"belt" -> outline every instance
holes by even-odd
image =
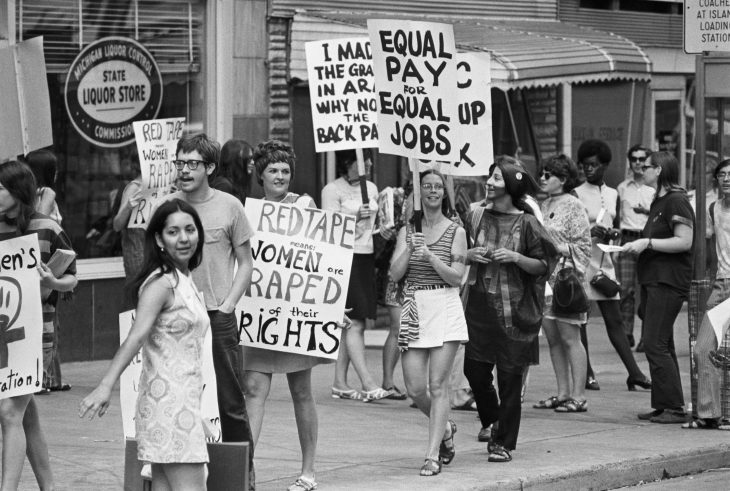
[[[622,236],[631,237],[640,237],[642,233],[641,231],[631,230],[625,229],[621,229],[621,232]]]

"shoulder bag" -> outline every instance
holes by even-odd
[[[587,312],[589,305],[587,296],[576,270],[571,248],[569,245],[571,263],[569,265],[565,256],[561,259],[553,289],[552,311],[556,314],[575,314]]]
[[[602,268],[603,261],[605,256],[605,252],[603,252],[599,266],[599,269],[590,281],[593,288],[603,295],[610,298],[619,293],[620,287],[619,283],[605,274],[601,268]]]

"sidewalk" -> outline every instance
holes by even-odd
[[[475,440],[480,427],[475,412],[453,411],[452,416],[459,428],[455,438],[457,457],[439,476],[428,478],[418,476],[427,440],[427,420],[406,401],[381,401],[369,403],[331,399],[330,393],[333,365],[317,366],[313,371],[313,385],[318,404],[320,426],[317,462],[318,489],[347,490],[413,489],[430,490],[546,489],[609,489],[667,476],[675,476],[723,466],[730,462],[730,434],[720,431],[684,430],[675,425],[659,425],[637,420],[636,413],[650,410],[648,391],[627,392],[625,383],[626,373],[608,341],[602,322],[594,318],[589,325],[590,356],[602,390],[589,393],[589,412],[569,415],[531,408],[534,402],[555,392],[555,383],[545,339],[541,338],[541,365],[531,369],[519,441],[510,464],[487,463],[486,445]],[[118,400],[103,419],[90,422],[77,419],[77,406],[80,399],[90,391],[103,374],[108,361],[64,364],[64,381],[73,385],[72,391],[37,397],[49,443],[58,490],[120,490],[123,482],[123,442]],[[297,477],[300,466],[299,444],[285,376],[275,376],[256,457],[258,490],[283,490]],[[689,402],[689,369],[686,312],[681,313],[674,330],[686,398]],[[367,359],[371,372],[379,379],[381,358],[379,349],[367,349]],[[21,489],[37,489],[30,467],[26,463]],[[382,344],[383,331],[367,332],[368,346]],[[642,369],[648,375],[648,366],[643,354],[635,354]],[[398,385],[403,387],[400,365],[395,372]],[[351,370],[351,384],[357,378]]]

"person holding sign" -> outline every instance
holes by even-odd
[[[127,293],[136,306],[136,318],[127,338],[120,347],[98,387],[79,403],[79,417],[102,417],[108,410],[113,386],[132,359],[142,350],[142,364],[135,418],[138,460],[152,463],[152,489],[205,490],[208,457],[200,406],[203,387],[202,362],[203,339],[210,325],[202,295],[192,281],[191,271],[201,264],[204,230],[198,215],[192,206],[177,198],[161,204],[150,219],[145,236],[144,264],[142,270],[127,286]]]
[[[466,223],[472,246],[467,253],[467,261],[471,266],[465,287],[465,314],[469,331],[469,342],[466,346],[464,370],[473,391],[481,424],[484,429],[498,423],[492,432],[488,447],[490,462],[508,462],[512,460],[511,452],[516,448],[521,418],[521,397],[523,372],[534,359],[533,344],[542,326],[545,297],[545,284],[557,261],[558,253],[547,232],[534,215],[524,196],[536,192],[537,184],[519,161],[507,156],[499,156],[495,160],[486,183],[487,199],[492,207],[476,207],[468,213]],[[499,396],[493,386],[493,370],[496,365]]]
[[[445,192],[445,179],[436,169],[421,173],[421,201],[423,213],[415,215],[410,224],[400,229],[390,271],[394,280],[406,279],[398,342],[402,352],[402,365],[407,392],[417,406],[429,419],[429,440],[425,462],[420,471],[421,476],[432,476],[441,472],[442,464],[449,464],[455,456],[454,437],[456,426],[448,417],[450,408],[449,389],[450,372],[459,344],[468,341],[466,321],[459,295],[459,288],[465,267],[466,239],[464,229],[446,216],[451,208]],[[422,232],[415,232],[415,217],[421,218]]]
[[[246,400],[254,442],[257,446],[264,415],[264,406],[270,390],[272,374],[285,372],[294,407],[302,455],[302,471],[296,482],[289,487],[289,491],[309,491],[318,487],[315,479],[314,462],[316,451],[318,424],[317,412],[311,384],[311,368],[319,364],[330,362],[328,359],[246,346],[244,350],[244,364],[245,372],[244,381]],[[257,181],[263,188],[265,200],[286,203],[291,203],[303,208],[317,208],[312,197],[289,192],[289,186],[294,175],[296,158],[292,148],[288,144],[275,140],[269,140],[258,145],[253,155]]]
[[[72,260],[64,272],[56,278],[46,264],[57,249],[71,249],[70,241],[58,223],[46,216],[35,212],[37,183],[29,166],[16,161],[0,164],[0,241],[37,233],[41,251],[38,269],[40,285],[45,293],[42,297],[43,325],[30,327],[43,330],[43,357],[44,373],[51,361],[50,353],[45,341],[53,337],[55,307],[59,292],[72,291],[77,284],[75,260]],[[50,467],[47,444],[41,428],[38,409],[32,393],[0,400],[0,425],[2,429],[2,489],[17,490],[26,451],[40,489],[54,489],[53,476]]]
[[[335,369],[335,376],[331,393],[333,398],[363,400],[367,402],[387,397],[390,393],[378,385],[368,370],[365,360],[364,330],[367,319],[374,319],[376,315],[376,303],[373,231],[378,208],[377,200],[378,190],[374,183],[367,181],[367,204],[361,192],[356,153],[353,149],[336,152],[336,169],[339,177],[322,189],[322,209],[351,214],[357,217],[354,253],[346,303],[346,307],[352,310],[348,315],[352,321],[351,329],[342,331],[341,344]],[[351,361],[359,377],[363,392],[350,388],[347,382],[348,367]],[[372,163],[369,149],[363,149],[363,157],[367,174]]]

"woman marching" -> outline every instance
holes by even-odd
[[[97,388],[81,401],[78,416],[102,416],[107,412],[113,387],[122,372],[141,348],[142,352],[142,366],[135,418],[138,460],[152,463],[152,488],[163,490],[206,490],[205,463],[209,462],[201,414],[203,340],[209,325],[209,319],[201,296],[193,282],[189,272],[199,265],[202,257],[204,230],[197,212],[188,204],[178,198],[160,204],[150,219],[145,238],[145,260],[141,271],[127,286],[127,291],[136,305],[136,318],[128,336],[116,353],[107,372]]]
[[[285,373],[292,399],[302,455],[302,463],[301,474],[293,484],[289,487],[289,491],[309,491],[316,488],[314,464],[317,443],[318,423],[316,404],[312,391],[311,371],[314,366],[331,361],[323,358],[249,347],[244,347],[244,360],[245,373],[244,382],[247,407],[255,446],[257,445],[263,421],[265,403],[270,391],[272,374]],[[289,187],[294,174],[296,159],[292,147],[275,139],[258,144],[253,156],[256,174],[259,183],[263,188],[265,200],[290,204],[304,208],[317,208],[311,196],[289,192]]]
[[[561,255],[571,263],[580,279],[584,276],[591,254],[590,225],[586,209],[578,199],[569,193],[577,182],[578,169],[575,163],[564,154],[549,158],[545,164],[540,180],[541,189],[548,195],[541,206],[545,227]],[[540,409],[553,409],[557,412],[583,412],[587,410],[587,401],[585,395],[586,371],[586,353],[580,338],[580,326],[587,321],[587,311],[572,313],[558,313],[554,311],[555,296],[552,305],[546,307],[543,326],[550,349],[550,354],[557,381],[557,395],[538,402],[533,407]],[[554,289],[557,267],[549,280],[550,286]]]
[[[43,330],[44,346],[43,352],[44,372],[52,360],[45,340],[53,336],[53,321],[58,292],[69,292],[77,285],[75,260],[71,263],[63,274],[56,278],[45,264],[57,249],[71,249],[70,241],[57,222],[35,211],[36,197],[36,182],[32,172],[28,166],[15,160],[0,165],[0,241],[37,233],[41,250],[41,263],[38,268],[41,286],[51,291],[42,299],[43,325],[34,327]],[[18,486],[26,453],[41,491],[54,489],[53,477],[50,466],[47,443],[41,428],[37,404],[32,393],[0,400],[0,425],[2,429],[2,490],[15,490]]]
[[[440,473],[443,464],[449,464],[455,456],[454,437],[456,426],[449,418],[449,376],[458,346],[467,341],[467,329],[458,290],[465,267],[466,239],[464,229],[448,218],[449,203],[445,193],[443,176],[438,171],[430,170],[421,174],[421,199],[423,214],[421,218],[422,232],[416,233],[413,222],[399,231],[390,271],[393,281],[399,281],[404,275],[406,282],[399,337],[399,345],[402,351],[402,364],[407,392],[419,408],[429,419],[429,441],[424,465],[420,468],[420,476],[432,476]]]
[[[468,232],[473,245],[467,252],[467,261],[471,266],[464,294],[466,299],[465,314],[469,331],[469,342],[466,346],[464,371],[472,387],[482,428],[487,428],[496,423],[488,448],[490,462],[508,462],[512,460],[511,451],[515,449],[521,420],[521,392],[523,371],[534,359],[534,341],[541,327],[543,316],[545,283],[556,263],[557,252],[546,231],[533,215],[530,207],[525,201],[525,196],[535,191],[538,185],[518,161],[508,156],[499,156],[490,169],[490,174],[486,183],[487,201],[492,203],[492,208],[478,207],[470,211],[466,219]],[[499,398],[494,388],[492,370],[497,367]]]

